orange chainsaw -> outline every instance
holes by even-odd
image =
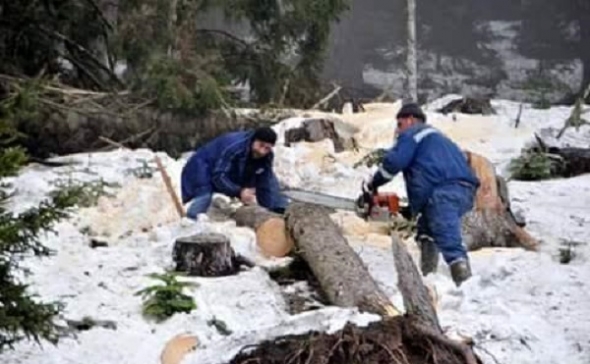
[[[408,219],[409,210],[407,206],[401,206],[399,196],[394,193],[373,193],[367,189],[366,185],[363,182],[361,195],[355,200],[345,198],[321,193],[296,189],[286,189],[281,191],[292,201],[307,203],[339,210],[345,210],[354,211],[360,217],[366,220],[381,221],[386,221],[390,219],[392,215],[401,215]]]

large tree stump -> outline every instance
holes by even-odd
[[[466,152],[471,167],[480,181],[480,186],[477,191],[473,210],[466,214],[463,220],[462,229],[463,240],[468,250],[472,251],[485,247],[521,247],[528,250],[536,250],[538,245],[537,241],[521,227],[522,223],[516,219],[510,208],[507,189],[499,181],[492,163],[484,157],[471,152]]]
[[[237,226],[242,226],[250,228],[254,230],[256,235],[257,244],[260,249],[265,255],[275,257],[283,257],[287,255],[291,252],[294,245],[292,240],[287,232],[283,216],[258,205],[243,205],[236,208],[221,199],[215,199],[213,202],[214,207],[223,215],[236,221]]]
[[[327,119],[311,119],[303,121],[302,127],[290,129],[285,132],[285,145],[289,146],[293,143],[302,141],[311,142],[317,142],[326,139],[332,140],[335,152],[341,152],[348,149],[352,149],[356,147],[356,143],[352,135],[357,131],[354,127],[345,125],[345,123]]]
[[[385,316],[394,316],[400,313],[373,279],[359,257],[348,244],[341,231],[328,215],[327,210],[314,205],[298,203],[293,203],[288,207],[285,218],[288,230],[294,239],[298,254],[307,262],[318,281],[322,290],[331,303],[343,307],[357,307],[361,310]]]
[[[173,259],[176,264],[176,270],[185,272],[191,276],[224,276],[236,274],[239,270],[239,262],[228,238],[224,235],[213,233],[204,233],[190,236],[178,238],[175,242],[173,250]]]

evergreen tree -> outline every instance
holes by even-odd
[[[28,273],[21,265],[22,259],[29,255],[40,256],[48,256],[53,252],[41,243],[42,233],[50,231],[54,222],[67,216],[67,208],[73,204],[74,198],[67,190],[56,194],[52,199],[42,202],[39,206],[19,214],[12,213],[7,207],[9,196],[4,178],[15,174],[26,161],[26,157],[22,149],[5,147],[13,139],[15,133],[9,122],[16,116],[29,111],[21,108],[29,105],[20,96],[0,102],[0,174],[0,243],[0,351],[10,347],[19,340],[26,338],[38,341],[42,339],[55,343],[58,337],[53,320],[54,316],[59,313],[60,307],[58,303],[41,303],[29,291],[28,286],[19,279],[20,273]]]

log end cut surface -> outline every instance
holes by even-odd
[[[284,219],[280,218],[271,218],[262,223],[256,231],[257,243],[260,248],[265,255],[275,257],[283,257],[289,254],[292,250],[294,245],[293,241],[287,233]]]
[[[263,253],[268,256],[277,257],[283,257],[290,253],[293,247],[293,243],[287,233],[284,219],[281,215],[277,214],[257,205],[251,205],[249,206],[243,206],[236,210],[233,217],[238,226],[245,226],[254,230],[256,234],[257,244]]]

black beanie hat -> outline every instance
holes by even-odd
[[[275,131],[271,128],[269,127],[262,127],[258,128],[254,131],[253,140],[257,140],[275,145],[275,144],[277,140],[277,135]]]
[[[397,115],[396,118],[401,118],[405,117],[412,116],[421,120],[426,123],[426,116],[421,109],[418,104],[414,103],[407,103],[402,106]]]

